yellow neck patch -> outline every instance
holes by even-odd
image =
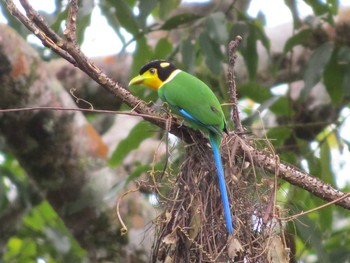
[[[158,78],[157,74],[151,75],[146,73],[146,74],[143,75],[145,78],[142,84],[143,84],[148,87],[155,91],[159,89],[163,84],[163,82]]]

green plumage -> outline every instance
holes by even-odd
[[[158,94],[161,99],[169,104],[171,110],[178,115],[184,115],[178,110],[183,109],[194,118],[199,121],[192,121],[187,118],[186,119],[192,127],[199,129],[208,134],[210,132],[220,135],[225,127],[225,118],[219,101],[212,91],[207,85],[197,78],[181,70],[172,80],[166,83],[158,90]]]

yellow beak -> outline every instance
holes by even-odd
[[[129,82],[129,86],[132,85],[138,85],[142,84],[150,88],[155,91],[159,89],[162,84],[162,82],[158,77],[158,76],[154,74],[150,74],[149,72],[146,72],[141,75],[139,75],[135,77]]]
[[[128,85],[129,86],[134,85],[138,85],[143,83],[145,79],[145,77],[140,75],[137,76],[132,79],[131,80]]]

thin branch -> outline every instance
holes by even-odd
[[[28,18],[34,22],[47,36],[51,40],[56,43],[62,42],[62,40],[60,36],[56,34],[54,30],[52,30],[46,22],[43,16],[33,8],[27,0],[20,0],[20,2],[22,6],[25,10]]]
[[[244,131],[243,127],[240,120],[238,107],[237,92],[236,84],[234,78],[234,70],[235,62],[237,57],[236,52],[236,50],[240,43],[243,37],[239,36],[235,36],[237,37],[229,43],[229,61],[227,77],[228,85],[232,108],[231,114],[231,118],[234,122],[236,131],[239,133],[243,133]]]
[[[14,109],[0,109],[0,113],[10,113],[14,112],[31,111],[41,110],[56,111],[76,111],[92,113],[114,114],[115,115],[125,115],[138,117],[147,118],[151,118],[156,120],[162,122],[166,123],[168,120],[165,115],[161,116],[147,115],[134,112],[126,111],[122,111],[100,110],[95,109],[73,108],[54,107],[48,106],[39,106],[37,107],[13,108]]]
[[[66,31],[65,29],[64,34],[66,37],[68,42],[70,42],[74,45],[76,45],[76,24],[79,7],[78,6],[78,1],[76,0],[71,0],[71,2],[69,8],[67,22]]]
[[[63,41],[58,41],[57,43],[54,41],[49,37],[42,31],[40,29],[36,24],[36,23],[32,21],[27,17],[21,13],[14,3],[10,0],[6,0],[8,11],[15,17],[24,25],[28,28],[27,29],[37,36],[40,39],[44,46],[48,47],[54,51],[57,54],[75,66],[77,64],[76,63],[72,57],[64,50],[59,46],[62,45]],[[35,19],[36,21],[41,19]]]
[[[341,200],[350,197],[350,193],[346,193],[346,194],[339,198],[325,204],[309,210],[301,212],[297,214],[287,217],[277,217],[278,220],[289,221],[293,220],[301,216],[317,211],[329,206],[340,201]]]

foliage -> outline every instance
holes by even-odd
[[[248,17],[245,10],[236,10],[234,4],[224,11],[215,5],[208,13],[199,14],[189,13],[173,13],[181,4],[179,0],[160,1],[152,0],[100,0],[97,6],[120,39],[124,50],[132,43],[136,44],[133,54],[133,64],[130,71],[133,76],[146,61],[158,58],[172,59],[185,70],[199,75],[201,79],[210,84],[224,103],[229,100],[226,90],[225,73],[224,69],[227,62],[227,43],[233,36],[242,35],[243,41],[239,50],[243,57],[248,77],[245,81],[237,80],[241,104],[258,106],[267,113],[264,120],[274,123],[274,127],[264,127],[264,133],[259,128],[261,117],[250,107],[242,110],[246,117],[242,121],[250,129],[268,137],[282,160],[307,170],[333,186],[337,186],[338,175],[339,171],[335,166],[334,154],[341,154],[349,149],[350,143],[344,139],[340,133],[340,129],[346,120],[349,109],[348,101],[350,92],[350,50],[347,43],[330,38],[319,38],[323,23],[327,22],[331,26],[335,26],[334,18],[338,10],[337,1],[303,1],[313,9],[312,26],[306,26],[299,16],[294,1],[285,1],[293,14],[295,34],[287,40],[281,55],[285,58],[292,55],[292,49],[300,47],[306,48],[311,55],[293,81],[303,80],[305,84],[297,99],[290,98],[291,90],[282,95],[276,95],[274,87],[281,84],[289,84],[290,79],[273,80],[270,85],[264,84],[259,74],[259,44],[268,53],[272,62],[270,38],[265,34],[263,13],[257,18]],[[5,149],[1,148],[5,160],[0,166],[0,214],[6,214],[12,202],[9,196],[12,186],[17,189],[17,198],[27,212],[20,221],[20,226],[7,242],[7,249],[2,256],[4,262],[36,262],[41,257],[47,262],[76,262],[84,260],[86,253],[77,244],[51,207],[45,200],[39,200],[36,192],[32,190],[25,173]],[[287,229],[296,248],[295,258],[304,262],[311,262],[315,259],[320,262],[343,262],[350,257],[350,233],[349,212],[335,206],[328,206],[287,224]],[[280,206],[291,214],[311,209],[324,204],[319,199],[299,188],[284,183],[278,193],[278,201]],[[115,149],[109,163],[113,167],[122,165],[124,158],[146,139],[154,135],[155,131],[146,122],[140,122]],[[95,1],[83,1],[79,18],[78,43],[84,42],[84,32],[90,23]],[[62,31],[62,23],[67,17],[67,6],[56,0],[56,10],[51,14],[44,14],[51,22],[52,27],[58,32]],[[331,101],[314,110],[309,108],[311,93],[321,81]],[[6,10],[3,0],[1,8],[10,25],[27,38],[28,32]],[[136,163],[128,181],[137,178],[150,168],[149,164]],[[270,66],[275,77],[283,65],[281,60]],[[137,91],[137,94],[146,100],[154,99],[154,94]],[[54,54],[42,54],[46,60],[54,59]],[[338,185],[342,191],[349,191],[349,185]],[[132,35],[132,41],[126,40],[124,31]],[[159,33],[160,37],[154,39],[153,33]],[[156,42],[152,46],[150,38]],[[42,52],[42,48],[36,47]]]

